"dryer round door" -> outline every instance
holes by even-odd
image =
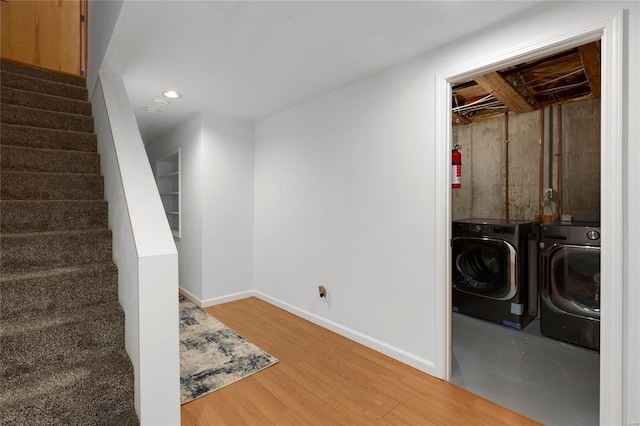
[[[593,319],[599,319],[600,315],[600,248],[596,247],[554,244],[543,251],[542,256],[542,270],[543,276],[541,288],[541,294],[542,302],[552,309],[578,316]]]
[[[513,298],[517,292],[516,278],[517,268],[517,250],[507,241],[489,238],[457,237],[452,240],[452,279],[454,289],[460,291],[484,297],[500,300],[507,300]]]

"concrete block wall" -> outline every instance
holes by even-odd
[[[600,101],[596,99],[562,105],[562,156],[558,156],[557,141],[557,105],[544,110],[543,155],[543,188],[554,188],[554,199],[543,206],[543,215],[554,215],[558,213],[557,196],[558,184],[557,173],[558,159],[562,157],[561,199],[562,213],[571,215],[574,221],[590,221],[599,220],[600,214]],[[452,143],[462,145],[463,171],[462,189],[452,189],[452,216],[454,220],[472,217],[481,218],[504,219],[506,215],[505,171],[506,163],[506,152],[505,117],[501,117],[452,128]],[[533,220],[540,210],[539,195],[539,172],[540,110],[530,113],[510,115],[508,119],[509,219]]]

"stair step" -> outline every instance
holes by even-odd
[[[0,171],[0,199],[5,200],[89,200],[104,199],[103,176],[95,174],[61,173],[51,173]]]
[[[72,363],[82,362],[102,354],[113,352],[124,347],[124,313],[118,301],[67,311],[54,313],[30,318],[26,321],[20,318],[4,319],[0,325],[0,359],[4,360],[0,368],[0,375],[4,378],[28,371],[35,366],[42,364],[53,364],[61,362]]]
[[[37,109],[2,103],[0,107],[3,123],[62,130],[67,130],[92,133],[94,124],[92,117],[83,115]]]
[[[95,134],[91,133],[80,132],[50,129],[8,124],[0,124],[0,139],[3,145],[21,146],[35,148],[56,149],[60,149],[89,152],[97,152],[97,138]]]
[[[30,233],[8,234],[0,234],[0,243],[2,250],[0,257],[0,268],[4,274],[32,272],[84,264],[108,262],[112,261],[112,250],[111,231],[106,229],[98,230],[65,231]]]
[[[102,263],[88,264],[28,273],[12,274],[3,274],[0,278],[0,320],[6,320],[16,318],[27,320],[37,314],[62,312],[92,305],[118,301],[117,267],[111,262]]]
[[[102,355],[92,360],[74,364],[62,363],[51,366],[42,365],[34,367],[32,371],[9,378],[0,391],[0,425],[58,426],[114,425],[123,426],[131,426],[139,424],[134,407],[134,372],[126,352],[120,350]]]
[[[0,200],[0,233],[17,233],[78,230],[108,228],[108,203],[104,200],[48,200],[44,201],[32,200]]]
[[[0,67],[2,71],[25,75],[41,79],[54,81],[77,86],[82,88],[86,88],[86,78],[79,76],[75,76],[47,70],[30,66],[25,64],[20,64],[3,60]]]
[[[108,206],[104,198],[104,181],[100,173],[100,160],[84,79],[2,61],[0,75],[0,332],[0,425],[139,425],[134,406],[134,371],[124,348],[124,313],[118,301],[118,271],[112,260],[112,235],[107,222]]]
[[[44,94],[35,92],[5,87],[1,87],[1,99],[3,103],[16,105],[33,108],[43,109],[53,111],[64,112],[88,116],[91,116],[92,109],[91,102]]]
[[[7,145],[0,145],[0,168],[5,171],[55,172],[62,173],[75,173],[96,174],[100,174],[100,159],[99,154],[95,153],[78,151],[43,149],[22,147]]]
[[[22,74],[15,73],[2,70],[0,73],[0,86],[40,93],[50,95],[86,101],[88,100],[88,92],[86,88],[75,85],[44,79],[34,77]]]

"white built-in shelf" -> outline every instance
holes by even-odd
[[[155,171],[156,181],[161,198],[170,227],[174,236],[180,239],[181,235],[181,200],[180,193],[181,189],[180,170],[181,166],[180,159],[180,148],[155,158]]]

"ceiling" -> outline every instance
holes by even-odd
[[[434,48],[458,39],[526,11],[543,0],[529,1],[288,1],[125,1],[102,67],[122,75],[145,143],[150,142],[200,112],[253,121],[275,114]],[[168,89],[178,90],[184,97],[168,101],[168,107],[157,106],[154,100],[162,98],[161,92]],[[155,107],[161,111],[154,114],[147,112],[147,107]]]
[[[600,97],[600,49],[599,42],[594,42],[579,47],[479,76],[452,84],[452,125],[463,125],[509,113],[516,114],[538,110],[550,104],[572,102]]]

